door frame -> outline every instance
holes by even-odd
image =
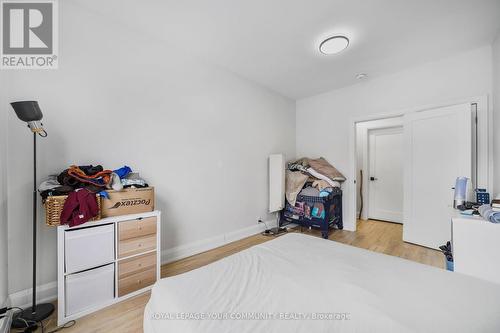
[[[478,136],[479,157],[478,162],[481,166],[478,173],[479,187],[486,187],[491,192],[493,188],[493,124],[491,108],[488,95],[473,97],[438,103],[398,110],[391,112],[369,115],[351,117],[349,131],[349,172],[346,183],[347,190],[347,194],[344,202],[347,209],[344,215],[344,229],[352,231],[356,231],[357,212],[357,188],[356,180],[358,176],[356,137],[356,123],[390,118],[401,117],[409,113],[429,110],[453,105],[466,103],[477,104],[478,124],[479,131]]]
[[[370,203],[372,199],[370,196],[370,190],[372,183],[369,178],[372,174],[371,159],[371,148],[370,135],[376,131],[397,130],[398,134],[403,134],[403,121],[402,117],[396,117],[394,122],[401,122],[401,124],[399,125],[388,126],[371,128],[369,127],[367,128],[366,145],[367,154],[365,155],[363,151],[363,168],[364,172],[363,177],[363,184],[367,184],[362,191],[367,193],[366,195],[363,193],[364,203],[364,207],[366,202],[366,208],[363,213],[367,217],[365,220],[369,218],[370,207]],[[403,224],[403,220],[399,221],[401,222],[392,221],[390,222],[396,223]],[[401,180],[401,183],[404,184],[404,175]],[[401,213],[403,216],[403,207]],[[405,138],[402,138],[403,143]],[[404,156],[403,158],[402,164],[404,161]]]
[[[369,138],[368,134],[370,130],[379,129],[385,129],[399,127],[403,127],[403,116],[394,116],[396,117],[391,117],[366,121],[361,121],[357,123],[370,122],[378,120],[384,120],[385,125],[375,124],[370,124],[361,128],[361,139],[362,148],[363,163],[361,167],[364,172],[362,182],[364,185],[362,190],[362,194],[364,199],[363,204],[363,209],[361,219],[366,220],[368,219],[369,201],[369,165]],[[360,166],[357,165],[357,159],[356,162],[356,179],[359,175],[357,174]],[[357,202],[356,205],[356,214],[360,214],[357,210]],[[357,198],[357,188],[356,190],[356,200]],[[355,144],[357,150],[357,142]],[[358,152],[356,150],[356,157]]]

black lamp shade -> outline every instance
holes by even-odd
[[[40,121],[43,117],[43,115],[37,101],[19,101],[17,102],[10,103],[17,115],[20,120],[25,122]]]

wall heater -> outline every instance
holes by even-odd
[[[282,154],[273,154],[269,156],[269,213],[280,211],[284,208],[285,186],[285,156]]]

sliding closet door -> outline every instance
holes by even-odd
[[[404,135],[406,155],[405,168],[404,213],[403,240],[405,241],[433,248],[437,248],[451,238],[451,223],[450,219],[453,199],[453,189],[456,177],[463,176],[470,178],[471,174],[472,137],[471,108],[470,104],[462,104],[409,114],[404,117]]]

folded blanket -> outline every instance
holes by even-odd
[[[312,160],[308,160],[308,163],[311,168],[313,168],[316,172],[325,176],[331,180],[334,181],[342,182],[346,180],[346,178],[334,167],[329,163],[322,157],[321,158]],[[319,178],[322,179],[324,178]]]
[[[335,187],[341,188],[341,183],[336,181],[330,182],[334,184],[333,185],[326,181],[321,179],[315,179],[314,181],[313,179],[312,186],[314,187],[321,191],[322,191],[325,189]]]
[[[318,179],[326,181],[331,187],[339,187],[339,182],[335,180],[333,180],[328,177],[327,176],[320,173],[311,167],[310,166],[307,170],[308,173],[314,177]]]
[[[500,223],[500,212],[494,212],[490,205],[486,204],[479,206],[478,210],[481,216],[485,219],[493,223]]]
[[[299,171],[294,171],[286,170],[286,198],[290,205],[295,206],[297,196],[302,189],[308,179],[308,175],[303,174]]]

